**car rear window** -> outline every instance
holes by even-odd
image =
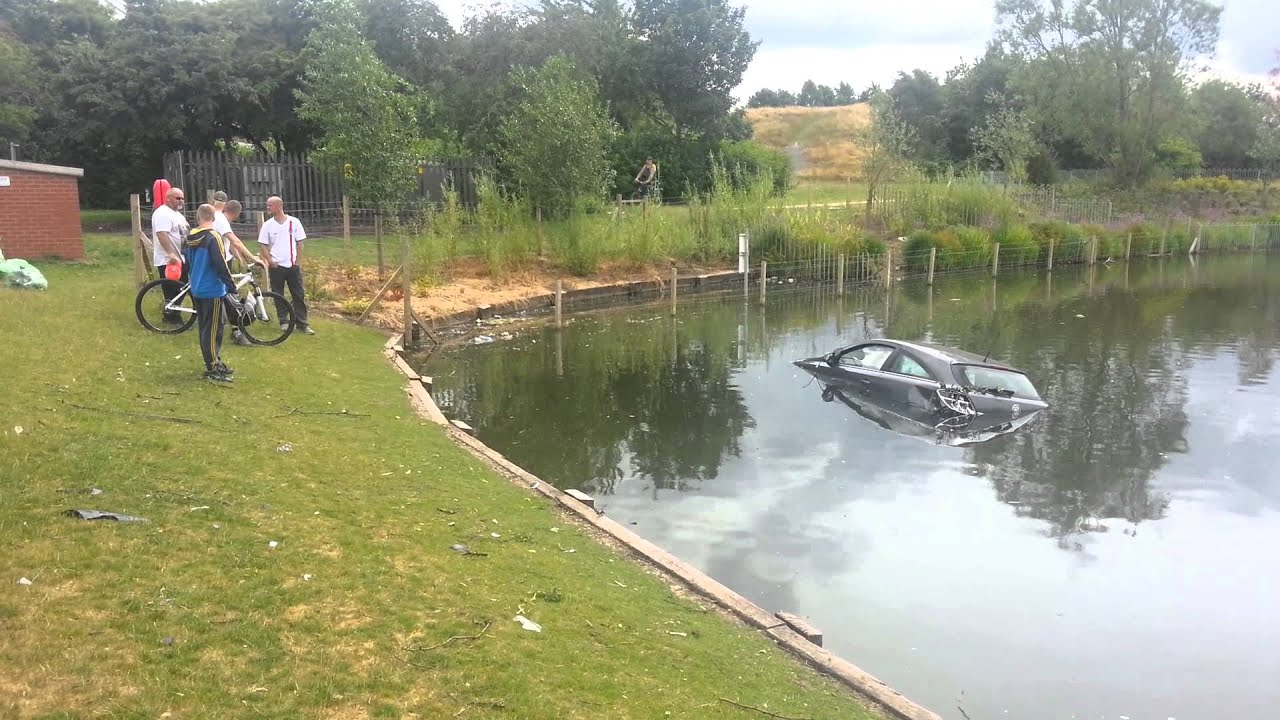
[[[991,389],[1011,392],[1016,397],[1037,400],[1041,399],[1033,385],[1025,375],[1019,372],[995,367],[971,365],[956,365],[961,381],[966,387],[977,390]]]

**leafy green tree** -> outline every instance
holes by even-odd
[[[1270,92],[1264,96],[1262,116],[1257,127],[1257,136],[1250,150],[1250,158],[1264,171],[1268,181],[1272,180],[1276,174],[1280,172],[1280,66],[1271,72],[1272,87]]]
[[[1221,80],[1210,80],[1199,85],[1190,94],[1195,115],[1193,138],[1208,168],[1243,168],[1250,163],[1250,150],[1256,142],[1264,108],[1257,91],[1251,93],[1248,88]]]
[[[12,142],[25,141],[36,119],[39,94],[37,68],[30,51],[0,22],[0,139]]]
[[[987,118],[985,125],[974,130],[974,145],[981,156],[997,164],[1006,174],[1008,183],[1021,183],[1027,181],[1029,161],[1037,151],[1038,147],[1031,118],[1024,110],[1009,99],[994,92],[987,102],[998,109]]]
[[[1203,0],[998,0],[996,7],[1001,40],[1026,62],[1016,89],[1030,99],[1037,119],[1065,139],[1076,141],[1109,166],[1116,181],[1130,185],[1141,181],[1156,168],[1156,149],[1162,139],[1176,134],[1185,117],[1185,75],[1191,60],[1213,52],[1218,39],[1221,8]]]
[[[362,16],[351,0],[323,0],[317,12],[319,24],[306,41],[309,60],[299,93],[298,114],[321,130],[313,158],[345,173],[349,192],[355,201],[381,209],[395,208],[417,179],[413,171],[424,148],[417,131],[414,102],[401,79],[392,74],[377,57],[370,42],[361,33]]]
[[[617,129],[603,108],[594,79],[581,71],[566,56],[556,56],[537,69],[520,69],[512,74],[511,85],[517,101],[500,128],[500,161],[528,199],[553,217],[564,217],[585,202],[601,200],[612,179],[608,161],[608,151]]]
[[[834,91],[834,101],[836,106],[843,106],[852,105],[857,102],[857,95],[852,86],[845,82],[841,82]]]
[[[692,133],[714,135],[734,104],[733,91],[739,84],[758,47],[744,28],[745,8],[732,6],[727,0],[635,0],[634,31],[642,38],[646,62],[643,74],[633,80],[648,85],[666,112],[650,114],[658,123],[669,124],[677,138]]]
[[[925,70],[917,69],[908,74],[901,72],[888,91],[900,116],[911,128],[916,140],[915,156],[922,162],[933,164],[943,163],[948,155],[943,112],[943,96],[942,87],[938,80]]]
[[[861,179],[867,186],[865,221],[870,222],[877,191],[887,182],[894,180],[912,169],[911,157],[916,141],[914,130],[901,117],[892,97],[883,91],[871,97],[871,122],[861,130],[859,139],[864,152],[861,165]]]
[[[770,107],[785,107],[797,104],[797,100],[795,96],[784,90],[777,90],[765,88],[757,91],[748,99],[747,108]]]
[[[997,45],[991,45],[977,63],[962,63],[948,72],[942,94],[942,131],[945,136],[947,155],[953,163],[962,164],[974,157],[977,153],[973,143],[973,130],[984,126],[988,117],[995,109],[989,104],[992,93],[1005,95],[1015,62]]]

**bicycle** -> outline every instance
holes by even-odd
[[[661,195],[658,184],[658,181],[656,179],[646,182],[642,181],[636,182],[636,188],[631,197],[631,202],[637,202],[642,200],[652,204],[660,204],[661,200]]]
[[[268,346],[278,345],[291,335],[296,325],[291,303],[281,294],[262,290],[252,273],[253,267],[261,267],[260,263],[254,263],[247,272],[230,275],[236,285],[237,296],[247,285],[250,291],[240,299],[242,310],[234,319],[234,325],[254,344]],[[197,319],[189,284],[161,278],[144,285],[137,294],[135,309],[138,320],[147,330],[162,334],[178,334],[190,329]],[[278,316],[278,322],[272,322],[269,308],[272,303]],[[154,322],[149,313],[158,309],[159,320]],[[271,328],[275,329],[278,335],[272,335]]]

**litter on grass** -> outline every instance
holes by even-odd
[[[523,629],[529,631],[538,633],[542,633],[542,626],[535,622],[521,615],[517,615],[514,620],[522,625]]]
[[[149,522],[144,518],[120,513],[116,513],[85,509],[75,509],[66,511],[66,515],[85,520],[106,520],[122,522]]]

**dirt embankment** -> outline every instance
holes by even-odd
[[[423,321],[450,317],[486,306],[497,307],[544,297],[555,292],[558,280],[565,292],[643,281],[670,283],[671,266],[604,265],[590,277],[576,277],[546,263],[537,263],[497,275],[492,274],[487,266],[476,260],[459,260],[425,278],[414,278],[412,303],[414,311]],[[385,283],[374,268],[349,268],[340,264],[324,264],[315,268],[312,281],[315,304],[319,310],[351,318],[359,317]],[[367,322],[386,328],[400,328],[403,294],[401,280],[396,280],[369,315]],[[723,271],[725,267],[692,265],[678,268],[682,277]]]

